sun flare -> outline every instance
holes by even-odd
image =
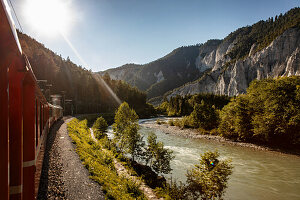
[[[67,34],[71,27],[72,23],[72,19],[74,16],[71,10],[71,0],[26,0],[24,7],[24,14],[27,21],[34,30],[40,33],[49,36],[57,35],[58,33]]]

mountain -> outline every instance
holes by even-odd
[[[174,90],[167,95],[168,97],[172,96],[181,95],[201,93],[207,93],[224,94],[232,96],[245,93],[251,81],[258,78],[259,80],[271,77],[287,76],[296,75],[300,75],[300,30],[297,28],[291,28],[286,31],[275,39],[270,45],[255,53],[249,52],[249,56],[244,59],[238,60],[227,65],[222,64],[216,65],[212,68],[210,72],[203,76],[199,79]],[[220,61],[222,62],[227,52],[223,51],[221,55],[222,59]],[[219,47],[226,49],[226,45]],[[255,47],[256,43],[252,45]]]
[[[177,48],[167,55],[157,60],[144,65],[128,64],[122,66],[114,69],[110,69],[103,72],[99,72],[98,74],[103,75],[107,72],[112,79],[123,80],[140,89],[147,92],[148,99],[150,98],[162,95],[168,91],[178,87],[188,82],[193,81],[203,74],[208,67],[213,65],[213,61],[210,59],[213,50],[220,44],[221,40],[210,40],[204,44],[184,47]]]
[[[262,20],[250,26],[242,27],[231,33],[222,40],[210,40],[203,44],[193,46],[183,47],[176,49],[166,56],[150,63],[143,65],[128,64],[115,69],[110,69],[99,74],[107,73],[114,79],[123,80],[147,92],[148,99],[153,98],[151,101],[156,103],[162,100],[163,96],[168,97],[179,95],[184,96],[188,94],[205,93],[224,94],[232,96],[244,93],[252,80],[257,79],[263,79],[269,77],[300,75],[300,8],[293,8],[285,14],[269,18],[268,20]]]

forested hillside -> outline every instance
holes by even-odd
[[[251,26],[244,27],[237,30],[228,35],[225,40],[231,41],[236,40],[236,44],[230,51],[228,54],[233,61],[239,59],[244,58],[249,55],[249,53],[253,54],[261,50],[271,44],[271,42],[290,28],[296,27],[300,28],[300,8],[293,8],[284,15],[280,14],[279,16],[271,17],[265,21],[262,20],[256,23]]]
[[[71,62],[69,58],[65,59],[48,49],[42,44],[38,42],[34,39],[24,34],[19,32],[19,38],[23,50],[30,62],[36,77],[39,80],[47,80],[48,84],[52,84],[51,90],[51,94],[60,94],[65,90],[66,99],[71,99],[76,113],[88,113],[113,112],[119,106],[117,101],[112,96],[103,82],[90,71]],[[146,103],[146,94],[122,81],[112,81],[107,77],[105,81],[119,97],[121,101],[126,101],[137,110],[142,111],[152,109]],[[138,113],[143,115],[146,113]]]

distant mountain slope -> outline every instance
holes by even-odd
[[[299,56],[300,46],[299,42],[300,14],[300,8],[293,8],[285,14],[270,18],[265,21],[262,20],[250,26],[240,28],[230,34],[224,40],[210,40],[204,44],[179,48],[162,58],[145,65],[138,65],[130,64],[114,69],[110,69],[99,74],[107,72],[113,78],[123,80],[147,92],[148,98],[154,98],[156,102],[161,100],[163,95],[168,96],[183,95],[199,93],[203,92],[220,94],[235,95],[245,92],[250,82],[254,79],[259,79],[270,77],[300,75],[299,66]]]
[[[205,70],[213,66],[214,62],[210,58],[213,51],[221,42],[221,40],[210,40],[204,44],[177,48],[164,57],[150,63],[142,65],[128,64],[114,69],[110,69],[103,72],[99,72],[100,75],[107,73],[114,79],[123,80],[134,86],[135,86],[142,90],[147,91],[148,98],[150,98],[163,95],[166,92],[182,85],[188,82],[196,80]]]

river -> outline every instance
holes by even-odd
[[[230,177],[224,198],[234,200],[254,200],[280,200],[284,199],[293,200],[300,200],[300,158],[297,156],[279,153],[270,151],[258,150],[253,148],[237,146],[221,142],[204,139],[193,139],[171,134],[166,134],[160,130],[148,128],[141,126],[140,132],[145,139],[150,131],[154,132],[157,136],[159,141],[164,143],[166,148],[172,149],[176,158],[170,163],[173,170],[171,174],[166,176],[184,182],[186,180],[185,176],[187,169],[191,169],[193,165],[198,163],[199,155],[208,150],[213,151],[218,150],[222,159],[231,159],[234,167],[232,175]],[[139,121],[143,123],[147,123],[147,121]]]

